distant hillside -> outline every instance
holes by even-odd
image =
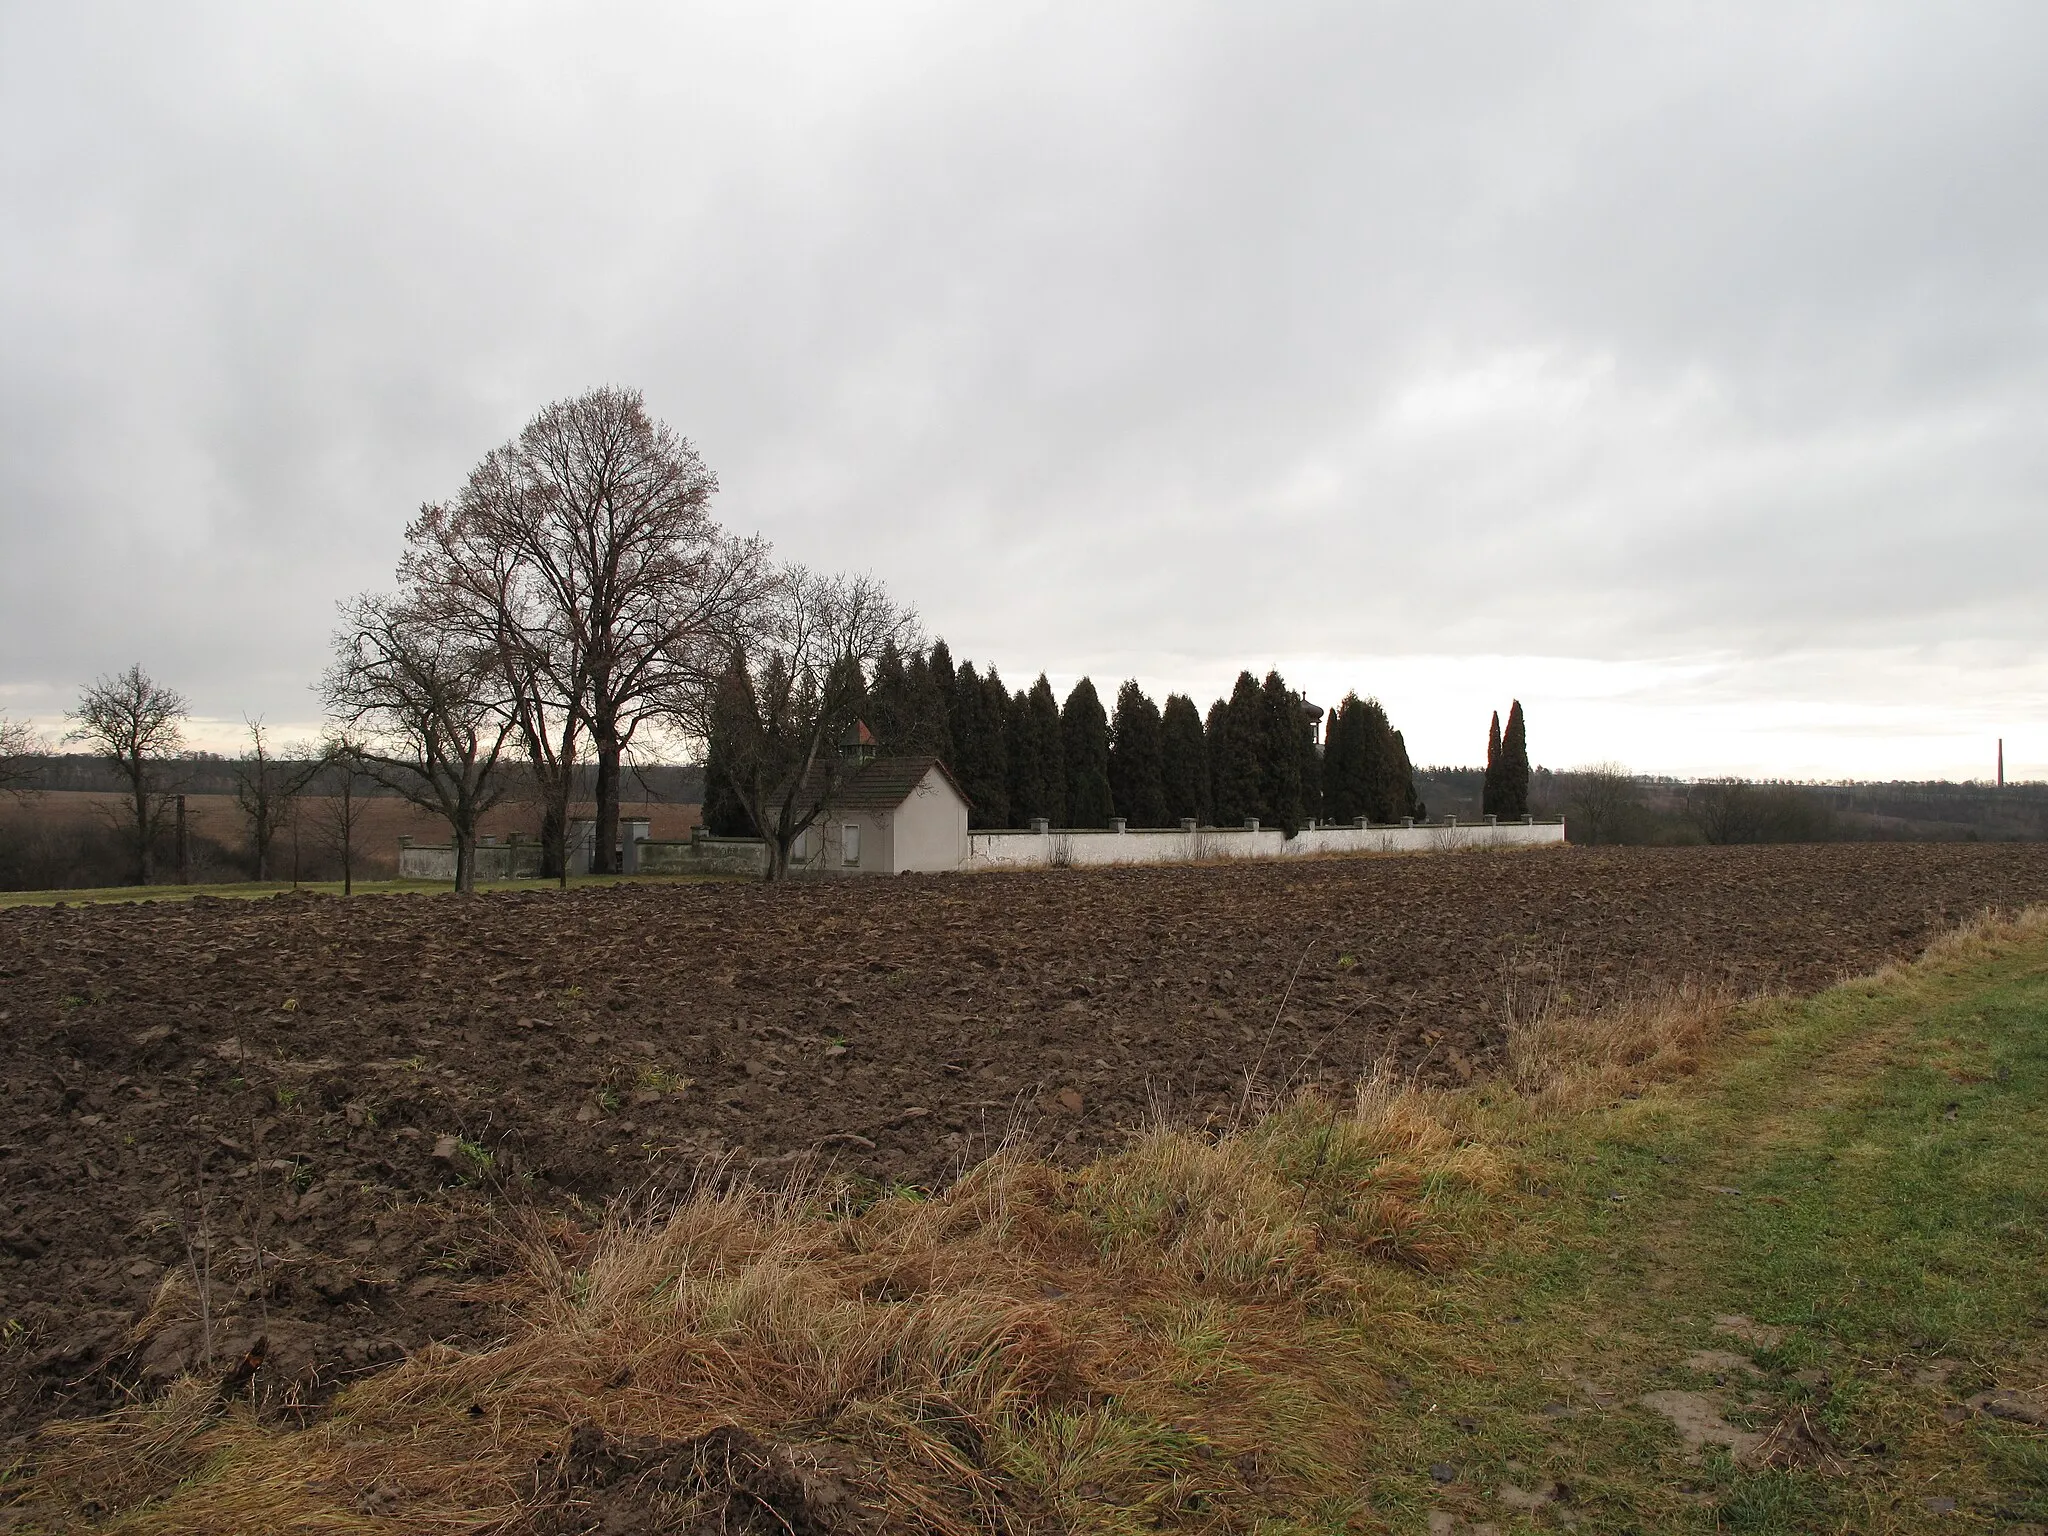
[[[1804,803],[1807,814],[1799,820],[1803,836],[1822,840],[1977,841],[2048,841],[2048,783],[2022,783],[2001,787],[1979,783],[1897,781],[1885,783],[1771,784],[1757,787]],[[1656,843],[1698,842],[1701,835],[1686,811],[1691,782],[1645,775],[1635,780],[1638,803],[1618,841]],[[1433,766],[1416,771],[1416,784],[1432,818],[1456,814],[1461,820],[1479,818],[1484,771],[1478,767]],[[1531,779],[1531,805],[1538,815],[1567,814],[1569,835],[1573,776],[1537,768]]]

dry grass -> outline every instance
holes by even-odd
[[[1431,1090],[1376,1075],[1346,1105],[1302,1096],[1221,1137],[1159,1127],[1086,1169],[1063,1170],[1005,1151],[933,1198],[899,1191],[869,1202],[816,1176],[775,1192],[736,1184],[710,1169],[691,1192],[651,1212],[619,1210],[595,1232],[562,1224],[509,1237],[517,1262],[491,1293],[511,1321],[505,1343],[471,1353],[433,1346],[348,1390],[308,1429],[264,1423],[197,1382],[109,1419],[54,1427],[8,1489],[20,1518],[158,1532],[535,1532],[658,1529],[934,1532],[1341,1529],[1363,1516],[1356,1470],[1399,1361],[1453,1348],[1427,1312],[1429,1275],[1459,1264],[1515,1179],[1521,1130],[1696,1070],[1736,1013],[1727,996],[1688,990],[1585,1019],[1540,994],[1515,1004],[1503,1077],[1467,1091]],[[1945,967],[2048,925],[2039,911],[1976,923],[1933,946],[1925,963]]]

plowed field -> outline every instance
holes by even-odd
[[[491,1261],[490,1234],[520,1206],[558,1211],[686,1176],[711,1155],[770,1170],[813,1152],[874,1180],[936,1181],[1010,1131],[1080,1156],[1152,1112],[1198,1118],[1229,1112],[1247,1083],[1343,1082],[1378,1061],[1457,1079],[1483,1070],[1498,1051],[1510,999],[1563,990],[1579,1008],[1684,981],[1806,991],[1914,951],[1937,929],[1980,908],[2048,901],[2048,845],[1852,846],[1725,850],[1592,850],[855,882],[784,887],[647,885],[477,897],[300,898],[6,910],[0,917],[0,1312],[6,1326],[0,1430],[102,1406],[207,1357],[230,1361],[259,1333],[269,1341],[259,1377],[273,1398],[307,1398],[430,1337],[462,1338],[492,1325],[457,1283]]]

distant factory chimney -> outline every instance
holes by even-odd
[[[1999,737],[1997,752],[1997,786],[2003,789],[2005,781],[2004,776],[2003,740]]]

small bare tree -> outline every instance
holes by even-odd
[[[367,806],[361,791],[370,779],[363,766],[364,748],[347,732],[332,732],[324,741],[320,752],[324,786],[328,791],[318,825],[325,843],[341,862],[345,897],[352,894],[353,865]]]
[[[1567,776],[1565,803],[1575,841],[1593,844],[1617,841],[1625,835],[1641,804],[1640,787],[1635,777],[1620,763],[1605,761],[1577,768]]]
[[[361,770],[384,787],[448,821],[456,858],[455,885],[463,893],[474,891],[476,830],[483,816],[507,790],[497,768],[513,725],[500,670],[490,648],[442,627],[433,615],[392,597],[364,595],[343,605],[343,624],[335,637],[336,658],[322,682],[323,699],[342,731],[354,734]]]
[[[823,576],[796,565],[779,573],[769,592],[750,650],[736,649],[713,687],[688,691],[676,722],[701,740],[717,734],[727,778],[769,849],[768,881],[786,877],[794,842],[811,826],[829,819],[839,779],[837,738],[851,726],[865,693],[866,677],[888,643],[903,647],[915,641],[915,615],[896,604],[872,577]]]
[[[246,721],[251,743],[234,765],[236,802],[250,828],[253,878],[260,883],[269,879],[271,849],[279,831],[293,816],[298,797],[325,766],[323,758],[303,752],[296,758],[279,759],[271,750],[265,726],[260,718]]]
[[[136,883],[149,885],[154,873],[154,847],[170,797],[161,781],[162,763],[183,748],[183,723],[190,709],[185,698],[175,690],[153,681],[137,663],[116,676],[99,678],[83,692],[77,708],[66,716],[75,723],[63,739],[87,745],[94,755],[112,764],[128,783],[128,812],[134,832]]]
[[[39,758],[47,751],[47,744],[27,722],[0,716],[0,791],[20,801],[30,797],[40,772]]]

